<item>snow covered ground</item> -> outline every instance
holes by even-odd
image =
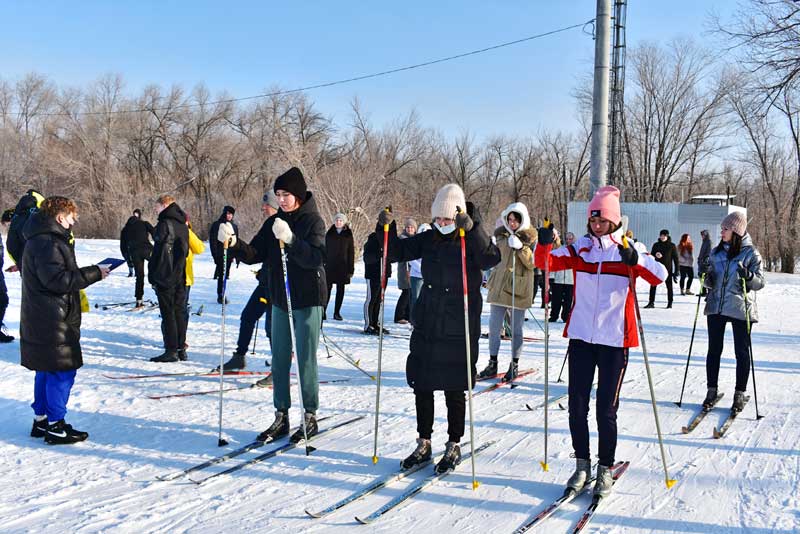
[[[352,532],[511,532],[533,512],[560,494],[573,465],[566,412],[556,407],[549,411],[549,471],[544,473],[544,413],[523,408],[543,401],[543,343],[525,343],[522,366],[540,369],[515,389],[503,388],[474,399],[476,441],[499,440],[477,459],[478,490],[471,490],[469,464],[369,526],[358,525],[352,518],[375,510],[424,473],[416,475],[323,519],[310,519],[303,509],[321,509],[377,477],[392,472],[413,447],[416,436],[413,397],[403,375],[408,340],[388,336],[384,342],[382,402],[378,465],[371,463],[375,384],[338,357],[329,358],[322,344],[318,355],[321,379],[350,379],[320,387],[321,416],[334,415],[334,421],[363,414],[365,419],[315,443],[319,450],[307,458],[300,449],[199,486],[184,479],[157,483],[155,477],[188,467],[227,450],[217,447],[217,395],[151,400],[146,396],[216,388],[215,377],[112,380],[106,376],[213,368],[220,358],[221,319],[209,253],[195,258],[196,281],[191,300],[195,308],[204,303],[204,314],[190,319],[188,363],[158,364],[147,361],[162,351],[158,314],[94,309],[83,317],[84,366],[78,373],[66,420],[91,434],[88,441],[74,446],[49,446],[30,436],[33,374],[19,365],[19,342],[0,346],[0,529],[4,532]],[[756,422],[753,400],[723,439],[714,441],[711,429],[722,421],[732,398],[735,366],[731,333],[726,338],[720,383],[726,397],[693,434],[683,435],[680,429],[691,419],[705,392],[706,330],[701,316],[682,410],[677,405],[697,298],[677,296],[674,308],[666,311],[664,289],[660,289],[656,310],[642,310],[670,476],[679,480],[671,490],[666,490],[641,350],[632,351],[620,407],[618,457],[633,463],[588,530],[597,532],[788,533],[800,531],[800,398],[797,376],[800,371],[800,276],[769,274],[767,287],[758,294],[762,320],[753,331],[761,420]],[[256,388],[225,393],[224,428],[232,448],[250,441],[272,421],[271,391]],[[360,335],[364,286],[360,266],[346,296],[342,323],[330,322],[325,328],[328,335],[373,373],[377,365],[377,338]],[[229,287],[226,358],[233,349],[240,311],[255,284],[252,268],[243,264],[233,272]],[[134,290],[124,266],[87,291],[92,304],[129,300]],[[76,245],[80,266],[119,254],[117,241],[81,240]],[[566,346],[560,322],[551,336],[550,395],[562,394],[566,384],[555,384]],[[567,532],[589,499],[584,495],[542,525],[541,532]],[[20,275],[6,274],[11,303],[6,319],[11,334],[18,336]],[[438,393],[433,451],[441,450],[446,440],[444,398]],[[249,367],[263,371],[267,345],[261,332]],[[391,318],[398,293],[393,281],[387,295],[386,318]],[[499,362],[503,370],[509,361],[509,344],[504,342]],[[543,333],[529,320],[525,334],[541,338]],[[255,382],[254,378],[225,378],[229,384]],[[487,359],[486,340],[481,340],[481,368]],[[392,331],[406,332],[408,327],[386,324]],[[293,408],[292,421],[299,422],[299,411]],[[144,298],[156,298],[148,287]],[[645,286],[638,297],[646,302]],[[541,309],[532,310],[541,321]]]

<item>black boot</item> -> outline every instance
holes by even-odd
[[[648,304],[643,307],[646,309],[651,309],[655,307],[653,302],[648,302]]]
[[[88,437],[88,433],[76,430],[62,419],[53,423],[49,424],[47,431],[44,436],[45,442],[49,444],[71,444],[86,440]]]
[[[732,412],[737,414],[743,410],[746,403],[748,399],[744,391],[735,390],[733,404],[731,410]]]
[[[711,409],[715,403],[718,392],[718,389],[715,387],[709,387],[707,390],[707,394],[702,404],[702,408],[707,411]]]
[[[13,342],[15,338],[12,336],[8,335],[5,331],[5,327],[1,325],[0,326],[0,343],[8,343]]]
[[[482,371],[477,374],[477,379],[481,380],[483,379],[494,378],[498,373],[498,364],[496,356],[490,356],[490,360],[486,367]]]
[[[509,382],[515,379],[518,375],[518,360],[512,360],[508,369],[504,376],[502,378],[502,382]]]
[[[178,351],[177,354],[179,361],[187,361],[188,359],[187,353],[185,348]]]
[[[289,431],[288,413],[281,411],[275,411],[275,420],[269,428],[259,434],[256,439],[263,442],[268,442],[273,441],[281,437],[288,435]]]
[[[318,433],[319,430],[315,414],[308,412],[304,413],[305,433],[302,427],[298,428],[291,437],[290,440],[293,443],[298,443],[306,438],[310,438]]]
[[[151,358],[150,361],[152,362],[169,363],[181,361],[176,351],[165,351],[164,353],[156,357]]]
[[[444,454],[440,461],[436,464],[435,471],[436,474],[441,474],[447,471],[452,470],[461,462],[461,453],[459,444],[455,442],[449,441],[446,444],[446,449]]]
[[[417,438],[417,446],[413,452],[401,462],[401,469],[409,469],[419,464],[427,462],[431,459],[431,439]]]
[[[237,371],[242,370],[246,368],[246,358],[244,354],[239,354],[238,352],[234,352],[231,359],[223,364],[223,372],[232,371]],[[213,371],[218,371],[220,366],[217,366]]]
[[[41,438],[45,436],[49,426],[48,420],[46,416],[41,420],[34,419],[32,429],[30,434],[32,436],[30,437]]]

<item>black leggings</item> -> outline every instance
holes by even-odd
[[[693,281],[694,275],[693,267],[689,266],[679,266],[680,276],[680,287],[681,291],[689,291],[691,287]],[[688,280],[685,285],[684,284],[685,279],[689,279]]]
[[[447,409],[448,431],[448,441],[459,443],[464,434],[465,426],[465,408],[466,404],[464,391],[444,391]],[[432,391],[415,391],[415,397],[417,424],[417,431],[420,438],[425,439],[431,439],[434,419],[434,395]]]
[[[326,304],[325,308],[327,309],[327,304],[329,303],[332,292],[333,286],[336,285],[336,295],[335,300],[334,315],[340,315],[342,305],[345,294],[345,283],[336,283],[328,282],[327,286],[328,292]]]
[[[707,377],[707,388],[718,387],[718,381],[726,322],[732,323],[734,342],[734,350],[736,358],[736,381],[735,390],[746,391],[750,369],[750,358],[749,347],[750,339],[748,335],[746,321],[732,318],[717,314],[707,315],[708,334],[709,342],[706,365]]]

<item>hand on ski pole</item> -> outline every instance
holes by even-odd
[[[745,281],[749,281],[753,279],[753,273],[747,269],[741,261],[738,262],[737,273],[739,277]]]
[[[460,208],[456,208],[459,210],[455,218],[455,224],[457,228],[462,229],[466,232],[470,232],[474,224],[472,218],[465,212],[460,210]]]
[[[218,241],[222,243],[226,243],[227,241],[229,247],[235,246],[237,240],[234,231],[232,224],[228,222],[220,224],[217,236]]]
[[[621,259],[624,264],[632,267],[638,264],[638,254],[635,248],[631,246],[627,238],[623,236],[623,245],[618,245],[618,249]]]
[[[518,237],[514,234],[513,234],[508,237],[507,243],[509,247],[515,250],[519,250],[522,248],[523,244],[519,237]]]
[[[275,238],[287,245],[291,245],[294,239],[292,231],[287,222],[279,218],[275,218],[272,229],[274,234]]]

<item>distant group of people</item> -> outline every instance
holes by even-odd
[[[654,243],[650,253],[667,269],[668,277],[666,281],[667,295],[667,308],[672,308],[673,300],[673,282],[679,283],[681,295],[693,295],[691,288],[695,273],[694,245],[689,234],[683,234],[677,246],[672,242],[669,230],[661,229],[659,236],[659,240]],[[698,274],[703,275],[706,271],[712,246],[708,230],[702,230],[700,234],[702,241],[696,263]],[[656,288],[651,286],[648,303],[644,308],[655,308]],[[704,295],[704,290],[701,286],[701,295]]]

